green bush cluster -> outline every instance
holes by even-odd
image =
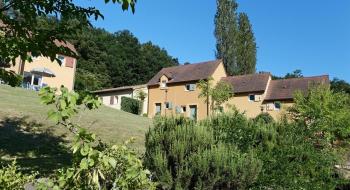
[[[0,80],[4,81],[7,84],[13,87],[16,87],[21,85],[23,80],[23,77],[22,76],[17,74],[12,71],[7,71],[1,68],[0,69]]]
[[[34,174],[32,175],[22,174],[20,170],[16,164],[16,161],[13,161],[10,165],[0,168],[0,189],[16,190],[20,190],[24,189],[24,185],[25,185],[28,183],[33,183],[34,181],[35,176]]]
[[[290,111],[291,120],[284,119],[280,121],[274,121],[267,115],[262,115],[254,119],[249,119],[244,115],[235,110],[224,114],[218,114],[206,120],[195,123],[182,118],[159,118],[155,121],[154,128],[150,129],[146,136],[146,148],[145,165],[151,170],[161,189],[334,189],[345,182],[349,183],[335,166],[343,163],[344,153],[348,148],[350,125],[350,99],[348,95],[340,93],[333,93],[326,87],[318,87],[311,89],[307,97],[299,93],[295,98],[295,104]]]
[[[141,112],[142,106],[142,102],[139,100],[127,97],[122,97],[121,100],[121,110],[125,111],[130,113],[139,115]]]

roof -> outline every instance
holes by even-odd
[[[168,84],[181,82],[190,81],[195,81],[203,79],[206,79],[212,75],[218,66],[222,61],[220,60],[215,60],[213,61],[203,62],[199,63],[184,65],[177,66],[164,68],[155,75],[155,76],[146,84],[150,86],[154,85],[158,85],[159,83],[160,78],[164,75],[168,77],[169,79]]]
[[[78,55],[77,51],[74,46],[74,45],[68,42],[58,41],[60,40],[54,40],[55,45],[59,47],[62,47],[60,46],[67,48],[77,55]],[[2,27],[3,31],[6,26],[3,22],[4,21],[0,20],[0,27],[1,29]]]
[[[113,92],[128,90],[134,90],[140,88],[144,88],[148,86],[145,84],[141,84],[143,85],[126,86],[114,88],[104,89],[92,92],[98,94],[100,93]]]
[[[272,80],[270,83],[266,94],[265,101],[278,100],[289,100],[293,99],[294,93],[298,91],[300,91],[305,94],[306,94],[310,86],[317,84],[329,84],[329,76],[327,75],[323,75],[319,76],[308,77],[298,78],[285,79],[277,80]]]
[[[272,75],[269,73],[264,73],[260,74],[254,74],[235,76],[231,76],[222,78],[222,81],[225,81],[232,85],[235,94],[240,93],[256,92],[265,91],[267,85],[270,77]]]

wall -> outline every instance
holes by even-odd
[[[287,114],[287,109],[292,106],[294,105],[292,104],[294,104],[292,100],[288,100],[286,101],[279,101],[281,104],[281,109],[279,110],[268,110],[267,107],[269,104],[273,104],[275,102],[264,102],[265,110],[267,112],[276,120],[280,119],[283,115]]]
[[[109,107],[121,110],[121,98],[123,97],[127,97],[132,98],[133,94],[133,90],[131,89],[127,90],[119,91],[109,92],[98,94],[101,97],[103,104]],[[114,99],[114,103],[112,106],[110,103],[110,99],[111,95]]]
[[[248,116],[246,117],[255,117],[262,112],[261,109],[262,104],[262,100],[258,101],[250,101],[248,96],[251,94],[251,93],[244,93],[246,94],[238,94],[225,103],[224,109],[226,112],[229,108],[230,110],[230,105],[234,105],[240,112],[246,112],[244,113]],[[252,94],[263,96],[264,96],[264,93],[260,92],[261,93],[252,93]]]
[[[148,108],[148,90],[146,86],[142,87],[136,88],[135,89],[133,93],[133,98],[139,99],[138,98],[137,96],[140,91],[144,91],[142,92],[146,93],[146,97],[144,101],[143,102],[141,115],[146,114],[147,114]]]
[[[207,104],[205,103],[203,98],[198,98],[199,94],[200,94],[200,90],[197,85],[195,91],[186,91],[185,84],[193,84],[199,81],[188,81],[190,82],[185,82],[173,84],[168,84],[167,89],[161,89],[158,85],[149,87],[149,95],[148,112],[148,116],[152,118],[156,113],[156,103],[162,103],[161,115],[166,116],[176,116],[176,106],[186,106],[186,112],[182,114],[186,117],[190,117],[190,110],[189,105],[197,105],[197,119],[200,120],[207,118]],[[226,77],[226,73],[222,62],[217,68],[212,75],[214,81],[214,85],[219,81],[220,81],[222,77]],[[165,109],[165,102],[172,102],[173,108],[171,109]],[[166,76],[163,75],[159,81],[167,80]]]
[[[37,68],[42,68],[44,67],[52,71],[56,76],[54,77],[43,77],[43,81],[51,87],[54,87],[59,88],[62,84],[70,90],[74,89],[75,72],[76,66],[76,61],[74,58],[74,64],[73,68],[67,67],[64,65],[60,66],[56,61],[52,62],[49,58],[45,57],[38,57],[33,60],[33,62],[25,62],[24,69],[25,72],[30,72],[32,69]],[[10,71],[11,70],[15,71],[17,74],[21,74],[19,69],[20,65],[20,59],[16,59],[16,65],[10,67]]]
[[[190,111],[189,105],[197,105],[197,119],[201,120],[205,118],[207,114],[207,109],[203,99],[199,99],[198,96],[200,91],[198,87],[193,91],[186,91],[185,84],[191,84],[196,83],[196,81],[190,82],[173,84],[169,84],[167,89],[160,89],[159,86],[153,86],[149,87],[149,97],[148,116],[151,117],[155,116],[156,109],[155,104],[160,103],[162,104],[161,115],[166,116],[176,116],[176,106],[186,106],[186,112],[182,114],[186,117],[189,117]],[[165,109],[165,102],[172,102],[172,109]]]

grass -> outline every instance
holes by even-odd
[[[40,172],[41,174],[50,173],[54,170],[70,164],[71,159],[71,155],[68,147],[71,137],[66,129],[61,126],[55,126],[51,121],[47,120],[47,113],[50,107],[41,104],[37,93],[19,88],[13,88],[8,86],[0,85],[0,162],[6,163],[16,158],[21,167],[28,170],[35,170]],[[144,151],[144,135],[151,124],[151,120],[147,118],[138,116],[103,106],[99,109],[94,111],[83,111],[75,120],[82,126],[97,134],[102,140],[112,143],[121,143],[133,137],[135,138],[135,143],[131,145],[139,152]]]

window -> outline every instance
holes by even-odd
[[[179,114],[186,113],[186,106],[184,105],[182,106],[176,106],[176,113]]]
[[[185,87],[186,91],[194,91],[196,87],[196,84],[186,84]]]
[[[170,102],[165,102],[165,108],[168,109],[172,109],[172,103]]]
[[[256,95],[252,94],[248,96],[250,102],[251,101],[255,101],[255,96]]]
[[[186,111],[186,106],[181,106],[182,112],[183,113],[187,112]]]
[[[162,88],[166,88],[167,87],[166,83],[167,81],[166,80],[162,80],[160,86]]]
[[[110,105],[114,105],[114,96],[110,96]]]
[[[281,103],[279,102],[274,102],[274,106],[275,110],[280,110],[281,108]]]
[[[57,59],[61,61],[61,65],[64,65],[65,63],[65,57],[62,55],[57,55]]]
[[[195,120],[197,120],[197,106],[195,105],[191,105],[190,108],[190,116],[189,114],[190,119]]]
[[[156,113],[154,114],[159,115],[161,114],[161,103],[156,103],[155,106],[156,111],[155,109],[155,111]]]

